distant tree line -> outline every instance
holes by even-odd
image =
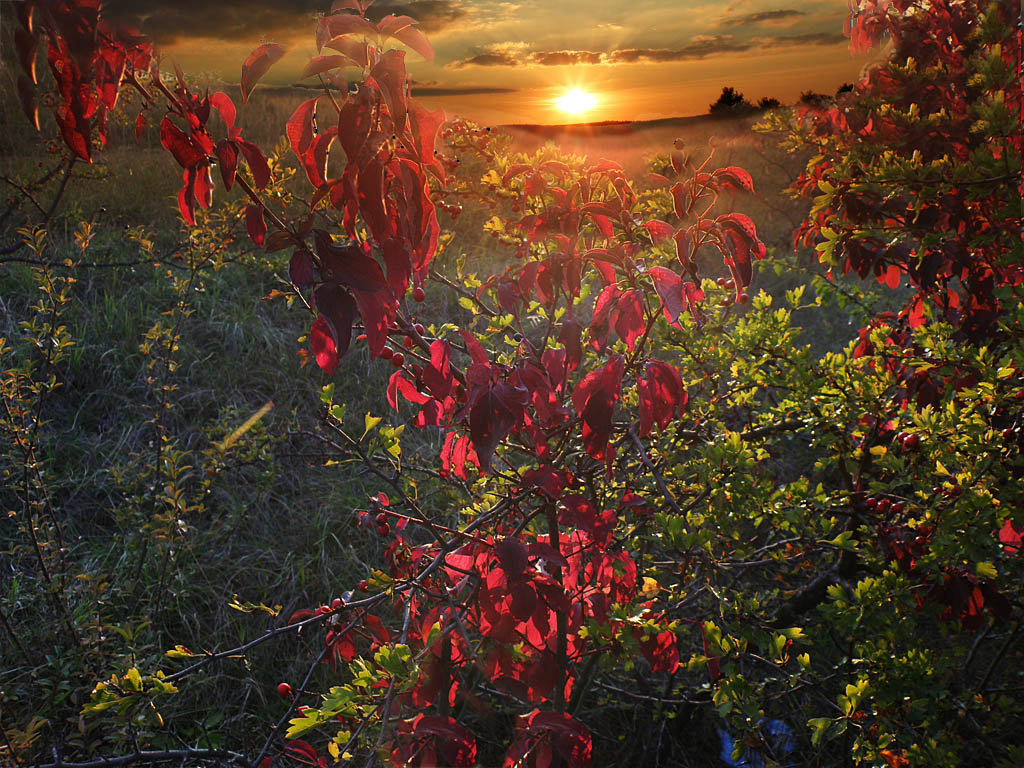
[[[747,100],[743,94],[731,86],[724,86],[718,100],[709,105],[709,114],[714,117],[732,117],[779,108],[782,104],[777,98],[765,96],[754,103]],[[814,106],[822,106],[832,103],[842,94],[853,90],[852,84],[845,83],[837,89],[835,96],[831,96],[810,90],[803,91],[796,103]]]

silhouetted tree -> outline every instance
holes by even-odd
[[[767,110],[779,108],[781,106],[781,102],[777,98],[771,97],[762,97],[757,103],[756,107],[760,110]]]
[[[709,114],[718,117],[725,117],[744,114],[753,110],[754,108],[746,99],[742,93],[731,87],[725,85],[718,100],[709,106]]]

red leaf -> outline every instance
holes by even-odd
[[[216,92],[210,98],[210,105],[217,110],[228,132],[228,135],[233,138],[239,134],[235,126],[236,114],[236,109],[232,101],[228,95],[222,92]]]
[[[342,35],[355,34],[374,36],[378,33],[378,28],[360,15],[352,13],[335,13],[321,19],[321,24],[326,26],[328,33],[328,39]]]
[[[406,82],[407,78],[404,60],[406,52],[397,50],[389,50],[374,64],[369,73],[369,79],[377,85],[383,97],[394,126],[397,131],[403,132],[405,128],[407,111],[406,98],[407,86]]]
[[[471,332],[464,330],[459,330],[466,344],[467,349],[474,364],[484,366],[489,366],[489,358],[484,348],[480,342]]]
[[[310,334],[311,347],[319,367],[329,374],[333,374],[339,360],[336,343],[332,329],[323,315],[318,315],[311,329]]]
[[[745,170],[738,167],[731,166],[718,169],[711,175],[718,180],[720,184],[739,192],[754,193],[753,181],[749,173]]]
[[[999,541],[1003,544],[1005,551],[1008,555],[1016,554],[1019,550],[1022,543],[1022,534],[1024,534],[1024,529],[1018,531],[1013,525],[1011,521],[1007,519],[998,534]]]
[[[252,172],[255,183],[259,189],[263,189],[270,182],[271,176],[269,165],[262,152],[256,144],[240,139],[236,139],[235,142],[245,157],[248,164]]]
[[[264,207],[251,204],[246,207],[246,225],[249,236],[258,247],[262,247],[267,230],[264,215]]]
[[[492,456],[497,446],[520,421],[523,414],[523,404],[528,395],[524,390],[518,390],[510,385],[503,383],[487,387],[475,397],[469,415],[469,423],[472,442],[483,469],[489,469]]]
[[[508,186],[509,181],[528,171],[532,170],[532,166],[528,164],[515,164],[507,170],[502,179],[503,186]]]
[[[625,342],[628,349],[632,353],[637,340],[643,335],[645,327],[644,304],[642,298],[642,293],[638,290],[631,290],[622,295],[619,299],[615,308],[615,329],[620,338]]]
[[[587,728],[564,712],[543,712],[536,710],[518,718],[516,734],[518,738],[513,743],[505,757],[504,768],[521,768],[526,765],[535,768],[547,768],[555,762],[555,752],[559,757],[558,764],[567,768],[590,768],[592,755],[592,737]]]
[[[664,314],[669,323],[678,328],[678,318],[683,308],[682,280],[673,270],[658,266],[650,268],[648,272],[652,278],[657,292],[662,302]]]
[[[640,423],[638,435],[644,437],[650,433],[655,423],[661,431],[665,430],[671,422],[677,411],[685,405],[687,397],[678,370],[668,363],[652,360],[647,363],[645,372],[647,377],[638,381],[638,390],[640,410]]]
[[[434,52],[432,47],[425,35],[418,30],[411,26],[407,26],[390,35],[423,57],[426,61],[433,61],[434,57]]]
[[[610,238],[614,236],[614,229],[610,219],[606,216],[594,213],[590,213],[590,217],[601,234],[605,237]]]
[[[178,200],[179,210],[188,225],[195,225],[194,211],[195,197],[194,199],[195,177],[195,172],[186,170],[183,175],[184,183],[178,194]]]
[[[234,142],[227,140],[222,140],[216,145],[215,152],[218,159],[218,164],[226,190],[230,191],[234,183],[236,174],[238,157],[238,150]]]
[[[363,41],[359,41],[343,36],[338,36],[326,42],[326,46],[340,52],[343,57],[359,68],[364,69],[369,66],[369,53],[367,44]]]
[[[303,102],[293,113],[286,124],[286,133],[293,151],[297,158],[301,161],[311,146],[314,138],[313,119],[319,97]]]
[[[415,152],[420,162],[426,164],[435,163],[438,168],[442,168],[441,164],[434,154],[437,133],[445,118],[445,113],[441,110],[431,113],[416,101],[410,100],[408,104],[409,126]]]
[[[346,66],[350,60],[348,56],[334,55],[320,56],[311,59],[304,69],[301,78],[304,79],[321,74],[330,70]]]
[[[211,167],[209,162],[205,162],[196,169],[195,176],[195,195],[196,201],[201,208],[208,209],[212,203],[213,184],[211,172]]]
[[[257,82],[269,70],[271,66],[283,57],[287,49],[282,44],[266,43],[259,46],[252,51],[243,64],[240,85],[243,103],[246,103]]]
[[[672,195],[674,204],[674,210],[678,218],[684,220],[689,210],[689,195],[684,185],[680,181],[671,187],[670,191]]]
[[[193,139],[173,124],[169,117],[165,115],[161,124],[161,142],[164,148],[171,152],[177,162],[186,170],[195,168],[206,156]]]
[[[582,435],[585,449],[589,455],[599,461],[605,458],[611,431],[614,407],[620,396],[621,381],[624,371],[624,359],[620,354],[610,359],[602,369],[590,372],[575,388],[572,395],[573,406],[583,421]]]
[[[645,227],[650,235],[655,245],[660,244],[673,235],[675,229],[665,222],[660,220],[651,220],[646,223]]]
[[[378,357],[387,343],[387,336],[389,324],[394,315],[393,299],[388,301],[383,292],[370,292],[358,290],[354,290],[368,344],[372,357]]]

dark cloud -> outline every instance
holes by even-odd
[[[734,41],[730,36],[700,36],[687,45],[677,48],[630,48],[614,50],[605,56],[606,63],[614,64],[644,62],[670,62],[702,59],[711,55],[734,52],[744,52],[752,47],[752,43]]]
[[[840,33],[822,32],[820,33],[810,33],[776,36],[765,38],[761,41],[762,46],[770,48],[792,46],[802,46],[832,45],[848,42],[848,38]]]
[[[520,66],[520,61],[513,55],[507,52],[498,51],[500,52],[486,52],[478,54],[463,60],[453,62],[449,65],[453,68],[458,69],[472,66],[489,67],[515,67]]]
[[[113,19],[138,26],[158,43],[167,44],[183,39],[210,38],[224,40],[285,37],[308,31],[312,40],[314,17],[329,10],[330,0],[188,0],[107,0],[104,5],[105,13]],[[429,34],[445,28],[461,20],[467,13],[459,0],[383,0],[369,9],[368,17],[375,21],[390,13],[407,15],[417,20],[422,31]]]
[[[231,41],[290,35],[307,29],[312,36],[314,15],[329,5],[322,0],[290,0],[287,4],[266,0],[108,0],[104,5],[105,14],[118,21],[138,26],[158,43],[168,44],[181,39],[211,38]]]
[[[454,24],[467,16],[468,12],[458,0],[410,0],[406,2],[398,2],[394,0],[379,0],[367,10],[367,16],[375,22],[389,14],[406,15],[418,21],[418,28],[423,32],[429,34],[440,31]]]
[[[793,18],[801,17],[806,14],[801,11],[793,9],[779,9],[748,14],[740,16],[728,17],[720,21],[720,25],[735,26],[755,24]]]
[[[529,57],[529,63],[541,66],[559,66],[583,64],[601,64],[604,56],[603,52],[571,50],[556,50],[554,51],[539,51],[531,53]]]

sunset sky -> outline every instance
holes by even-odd
[[[388,13],[404,13],[420,20],[420,28],[433,43],[437,58],[430,64],[411,51],[406,59],[415,82],[413,92],[428,105],[486,123],[558,123],[605,120],[640,120],[705,113],[725,84],[740,90],[751,102],[768,95],[792,103],[805,89],[831,93],[842,83],[855,80],[868,58],[850,55],[841,27],[848,11],[847,0],[736,0],[724,3],[687,0],[511,0],[379,0],[371,9],[372,20]],[[314,16],[329,6],[317,0],[113,0],[113,12],[139,16],[146,31],[191,75],[237,83],[242,60],[258,42],[277,42],[289,46],[289,53],[262,82],[280,85],[297,83],[303,65],[317,53],[313,42]],[[590,108],[574,116],[558,108],[556,101],[574,87],[593,98],[574,102]]]

